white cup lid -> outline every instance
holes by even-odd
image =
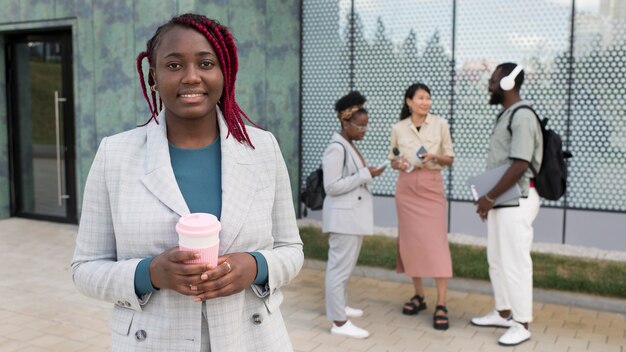
[[[181,217],[176,225],[176,232],[181,235],[191,237],[205,237],[218,235],[221,228],[221,224],[217,218],[217,217],[212,214],[206,213],[193,213]]]

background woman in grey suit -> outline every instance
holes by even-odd
[[[247,118],[235,101],[235,82],[237,70],[237,56],[233,38],[226,28],[204,16],[188,14],[178,16],[159,28],[136,60],[142,88],[152,114],[151,119],[143,126],[102,140],[87,180],[81,219],[72,266],[74,283],[86,295],[113,303],[111,350],[117,351],[291,351],[292,347],[278,307],[283,297],[279,288],[295,278],[303,262],[302,246],[296,222],[287,170],[276,141],[271,133],[244,125],[242,117]],[[177,246],[176,221],[190,212],[209,212],[219,217],[222,225],[218,266],[183,263],[197,257],[197,253],[180,251]],[[143,58],[148,58],[151,100],[147,93],[142,66]]]
[[[381,174],[385,168],[367,167],[363,157],[354,144],[354,140],[362,140],[367,130],[368,114],[363,105],[366,100],[359,92],[351,92],[336,102],[335,109],[341,124],[341,131],[332,135],[331,142],[326,149],[323,158],[324,186],[326,193],[323,210],[323,232],[330,232],[325,294],[327,316],[333,323],[330,333],[356,338],[365,338],[370,335],[367,331],[352,324],[347,318],[362,316],[363,310],[347,307],[347,284],[358,258],[363,238],[362,236],[373,233],[373,200],[369,186],[373,178]]]

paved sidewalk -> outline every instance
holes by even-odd
[[[412,295],[411,284],[354,276],[349,285],[350,305],[366,310],[365,316],[353,321],[360,326],[367,328],[372,334],[367,340],[356,340],[329,335],[330,324],[325,318],[323,297],[324,271],[305,267],[293,283],[283,289],[286,297],[282,310],[296,351],[326,352],[343,351],[510,351],[615,351],[626,352],[626,323],[624,315],[571,307],[562,305],[535,303],[535,321],[531,326],[532,340],[514,348],[499,347],[496,342],[504,329],[472,327],[468,322],[471,317],[491,311],[493,303],[490,295],[450,290],[448,304],[450,310],[451,328],[445,332],[436,331],[431,328],[435,291],[427,287],[427,303],[430,309],[410,318],[400,313],[401,304]],[[0,221],[0,328],[0,351],[105,351],[109,349],[108,319],[112,305],[84,297],[76,291],[71,281],[70,263],[77,226],[12,218]]]

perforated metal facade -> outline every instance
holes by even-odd
[[[532,0],[487,1],[393,0],[382,1],[360,0],[304,0],[303,5],[302,147],[301,180],[320,164],[323,151],[333,132],[339,130],[339,123],[333,110],[334,101],[351,89],[360,90],[368,99],[366,106],[370,113],[370,129],[364,140],[357,143],[368,164],[375,165],[384,160],[388,152],[391,127],[398,119],[405,89],[412,83],[420,81],[430,86],[433,100],[432,112],[447,119],[450,123],[456,156],[453,168],[444,172],[449,200],[469,201],[471,197],[466,183],[468,177],[484,170],[489,136],[498,108],[488,105],[487,81],[497,63],[509,61],[521,63],[525,68],[526,80],[522,89],[523,98],[530,100],[541,116],[550,118],[548,127],[558,132],[575,156],[569,163],[570,178],[568,195],[557,202],[543,201],[545,206],[624,212],[626,208],[626,6],[608,0],[586,1],[574,10],[571,1]],[[388,170],[373,183],[376,195],[394,196],[397,172]]]

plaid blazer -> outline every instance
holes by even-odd
[[[323,231],[336,233],[358,235],[368,235],[373,233],[374,227],[373,196],[370,189],[372,178],[367,166],[363,164],[355,149],[338,133],[334,133],[325,151],[322,161],[324,173],[324,186],[326,193],[323,209]]]
[[[198,351],[200,347],[202,304],[193,301],[192,297],[165,289],[137,297],[134,290],[134,276],[137,264],[141,259],[159,254],[177,245],[176,222],[189,211],[176,182],[170,161],[164,113],[160,113],[158,125],[153,121],[148,125],[102,139],[86,182],[81,218],[72,265],[74,283],[82,294],[114,303],[114,309],[110,322],[112,332],[111,347],[112,351]],[[252,127],[246,127],[255,149],[240,143],[231,136],[227,138],[228,130],[222,115],[218,112],[222,159],[222,204],[220,242],[220,255],[237,252],[260,251],[267,260],[269,275],[268,284],[263,287],[254,285],[237,294],[206,301],[206,311],[212,351],[291,351],[292,347],[279,308],[283,298],[279,288],[297,276],[303,262],[302,244],[296,222],[287,169],[276,140],[271,133]]]

